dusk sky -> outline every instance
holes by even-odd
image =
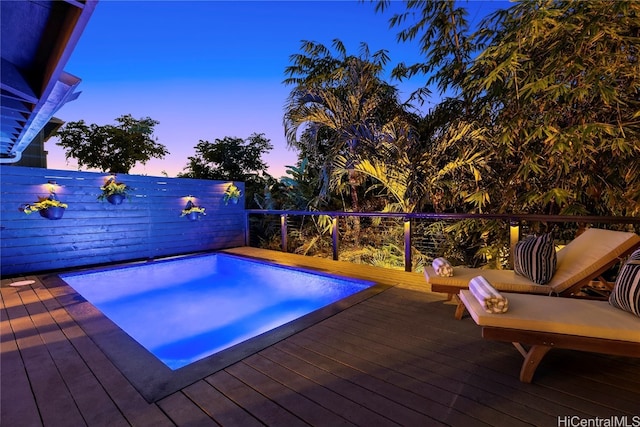
[[[290,87],[282,84],[290,55],[300,53],[301,40],[310,40],[330,46],[334,38],[342,39],[350,54],[358,54],[360,42],[366,42],[372,52],[387,49],[392,60],[386,69],[387,75],[398,62],[415,63],[423,60],[416,43],[396,43],[397,28],[389,29],[388,20],[394,12],[404,11],[404,4],[396,0],[385,13],[375,13],[374,4],[347,1],[124,1],[100,0],[64,70],[82,79],[79,98],[65,105],[55,115],[65,121],[83,120],[88,124],[115,124],[115,118],[129,113],[138,119],[148,116],[160,122],[153,135],[172,153],[162,160],[154,159],[131,170],[132,174],[161,175],[164,170],[171,178],[183,171],[199,140],[214,141],[228,136],[245,139],[254,133],[264,133],[275,148],[264,158],[272,175],[277,178],[285,175],[285,165],[295,165],[297,153],[287,148],[282,124],[283,110]],[[49,169],[78,169],[75,159],[65,160],[63,151],[52,137],[46,145]],[[476,21],[498,8],[509,7],[508,1],[468,1],[469,19]],[[415,78],[408,82],[388,81],[400,88],[402,100],[423,83],[424,78]]]

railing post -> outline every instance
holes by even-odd
[[[337,217],[332,217],[332,242],[333,260],[338,260],[339,258],[339,245],[338,222],[338,217],[336,216]]]
[[[519,240],[520,234],[520,225],[519,221],[514,220],[510,220],[509,234],[510,236],[510,254],[509,265],[512,269],[514,264],[515,254],[514,256],[515,247]]]
[[[250,244],[250,227],[249,218],[249,214],[245,209],[244,213],[245,227],[245,243],[244,241],[245,246],[249,246]]]
[[[412,271],[412,255],[411,251],[412,243],[412,237],[411,222],[410,218],[404,218],[404,257],[405,271],[410,272]]]
[[[287,215],[282,213],[280,217],[281,221],[281,249],[283,252],[287,252]]]

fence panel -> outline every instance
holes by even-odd
[[[240,246],[245,244],[244,200],[237,204],[224,205],[223,194],[229,182],[118,174],[117,181],[130,185],[129,199],[117,206],[97,199],[109,174],[9,166],[0,166],[1,217],[1,272],[3,276],[158,257]],[[21,205],[34,202],[49,195],[49,181],[54,181],[57,198],[68,206],[60,220],[47,220],[35,212],[28,215],[18,210]],[[193,196],[195,204],[206,208],[206,214],[194,222],[180,215],[186,204],[187,196]],[[235,183],[240,189],[244,194],[244,183]]]

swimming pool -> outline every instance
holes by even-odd
[[[370,287],[373,283],[316,274],[218,254],[87,273],[65,274],[60,277],[104,314],[171,369],[177,369],[282,325],[329,304]]]
[[[362,281],[304,269],[297,269],[225,254],[208,254],[84,272],[60,274],[60,278],[77,293],[67,310],[89,328],[95,330],[97,343],[148,400],[153,401],[174,388],[183,386],[247,356],[378,292],[374,282]],[[101,313],[118,327],[111,328],[98,318]]]

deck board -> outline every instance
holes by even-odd
[[[36,293],[30,290],[26,290],[20,294],[23,302],[27,307],[36,328],[63,381],[80,413],[88,425],[123,426],[128,424],[113,402],[73,346],[60,329],[51,314],[41,302]]]
[[[184,394],[179,392],[171,395],[157,402],[159,406],[176,425],[212,427],[221,425],[216,422],[205,412]]]
[[[183,393],[187,396],[212,418],[221,425],[228,426],[259,427],[263,425],[258,420],[228,398],[206,381],[202,380],[195,383],[183,389]]]
[[[334,422],[338,425],[347,423],[347,425],[372,425],[374,418],[370,412],[350,401],[333,391],[315,383],[305,376],[304,368],[299,373],[286,366],[286,356],[280,352],[263,351],[259,354],[249,357],[245,362],[257,370],[286,386],[295,392],[315,402],[325,409],[323,413],[331,412],[330,420],[334,420],[336,416],[341,417]],[[275,360],[270,359],[270,355]]]
[[[428,411],[432,417],[440,411],[441,421],[450,424],[466,424],[473,421],[464,414],[473,414],[476,419],[486,423],[500,422],[504,415],[503,412],[507,414],[510,425],[527,425],[518,423],[512,419],[532,419],[535,412],[521,404],[511,401],[506,404],[502,401],[504,397],[487,390],[482,390],[447,376],[439,376],[434,366],[424,369],[414,369],[405,367],[411,362],[411,358],[406,358],[403,352],[396,350],[384,353],[377,352],[371,340],[359,340],[360,336],[353,336],[346,340],[341,337],[330,342],[331,347],[325,346],[322,339],[326,332],[337,335],[337,330],[324,331],[320,330],[315,342],[307,344],[336,359],[348,361],[361,372],[391,383],[431,400],[439,406],[432,404]],[[450,408],[454,402],[457,409],[455,413],[457,420],[453,420],[453,414]],[[549,417],[540,417],[540,421],[550,422]],[[496,402],[493,408],[486,404]],[[536,421],[539,426],[544,423]],[[364,347],[368,351],[361,351]]]
[[[302,420],[311,425],[345,426],[350,424],[346,420],[320,405],[273,379],[265,373],[253,368],[250,364],[242,362],[229,367],[227,371],[240,380]]]
[[[272,400],[266,398],[259,392],[230,373],[228,369],[216,373],[208,377],[207,381],[226,396],[265,424],[277,426],[302,426],[307,425],[302,420],[292,414]],[[236,368],[236,373],[238,368],[235,365],[230,368]]]
[[[97,319],[86,332],[64,308],[74,300],[61,289],[47,287],[47,276],[28,277],[37,284],[15,289],[7,284],[25,278],[3,279],[1,289],[1,403],[0,424],[5,425],[34,426],[174,426],[343,425],[347,426],[440,425],[464,426],[513,425],[557,426],[557,416],[602,417],[640,415],[640,359],[555,349],[547,355],[530,385],[517,380],[522,358],[510,344],[483,340],[475,323],[469,317],[457,322],[453,317],[455,307],[439,294],[432,294],[422,275],[251,248],[235,248],[230,253],[275,260],[287,265],[315,268],[355,278],[378,281],[392,287],[151,404],[146,401],[93,340],[90,334],[99,332],[103,320]]]
[[[343,364],[347,364],[348,368],[339,369],[346,378],[355,378],[358,383],[372,392],[381,394],[383,396],[392,396],[395,403],[407,406],[414,411],[419,412],[422,418],[420,422],[408,420],[409,425],[435,424],[440,423],[444,425],[467,425],[476,424],[480,421],[490,425],[491,419],[496,422],[496,412],[488,419],[477,412],[473,418],[465,414],[465,407],[453,409],[450,404],[458,397],[436,389],[427,383],[400,374],[394,371],[392,367],[369,362],[357,355],[334,348],[328,347],[316,340],[306,340],[298,335],[295,343],[310,351],[316,352],[324,357]],[[484,412],[492,412],[491,408],[480,408]],[[364,353],[369,351],[367,347],[363,347],[360,352]],[[331,371],[337,371],[334,366]]]
[[[67,422],[77,425],[85,425],[84,420],[53,359],[47,348],[46,343],[38,330],[38,325],[45,321],[39,314],[30,299],[33,289],[23,287],[19,293],[5,293],[4,302],[11,307],[7,310],[10,323],[15,335],[17,346],[21,354],[28,377],[38,380],[29,382],[40,413],[40,417],[45,425],[62,425]],[[17,418],[20,414],[14,414],[11,418]]]
[[[551,402],[540,399],[536,400],[536,407],[533,411],[528,406],[532,400],[532,396],[518,392],[517,388],[509,386],[503,382],[496,381],[497,376],[492,373],[485,375],[478,369],[472,366],[467,370],[454,358],[451,351],[446,354],[439,354],[434,351],[426,352],[416,348],[414,340],[403,338],[395,339],[383,344],[380,337],[374,335],[367,341],[360,344],[355,340],[361,337],[362,330],[356,329],[350,333],[358,333],[352,339],[358,345],[369,350],[363,357],[373,362],[386,361],[387,365],[397,366],[400,372],[420,382],[435,388],[437,398],[452,396],[451,400],[459,400],[458,405],[465,401],[478,402],[483,405],[494,404],[496,409],[512,412],[514,416],[521,416],[524,409],[528,417],[534,416],[538,410],[549,415],[560,413],[568,409]],[[335,329],[323,331],[318,328],[317,334],[332,335],[338,333]],[[339,340],[336,344],[344,348]]]
[[[321,404],[326,403],[326,407],[353,423],[362,426],[372,425],[381,426],[397,426],[398,424],[381,413],[376,412],[377,408],[370,408],[362,404],[359,398],[360,390],[352,384],[348,383],[291,353],[280,347],[282,343],[277,346],[273,346],[260,352],[260,356],[264,357],[272,363],[279,365],[307,381],[305,394]]]
[[[305,373],[311,380],[324,387],[334,391],[344,398],[350,400],[374,413],[375,415],[373,424],[385,424],[392,421],[396,425],[401,424],[401,416],[392,411],[398,406],[394,402],[388,401],[377,394],[354,382],[339,375],[339,373],[324,369],[323,360],[311,352],[305,352],[304,349],[294,345],[290,340],[276,344],[274,347],[291,357],[305,363],[303,368]]]
[[[14,292],[2,292],[2,303],[0,330],[1,335],[0,344],[1,357],[0,362],[0,406],[1,422],[10,425],[39,426],[41,422],[35,397],[32,391],[27,374],[9,318],[9,311],[15,311],[14,307],[10,309],[11,300],[8,305],[5,301],[5,296],[10,298]]]

